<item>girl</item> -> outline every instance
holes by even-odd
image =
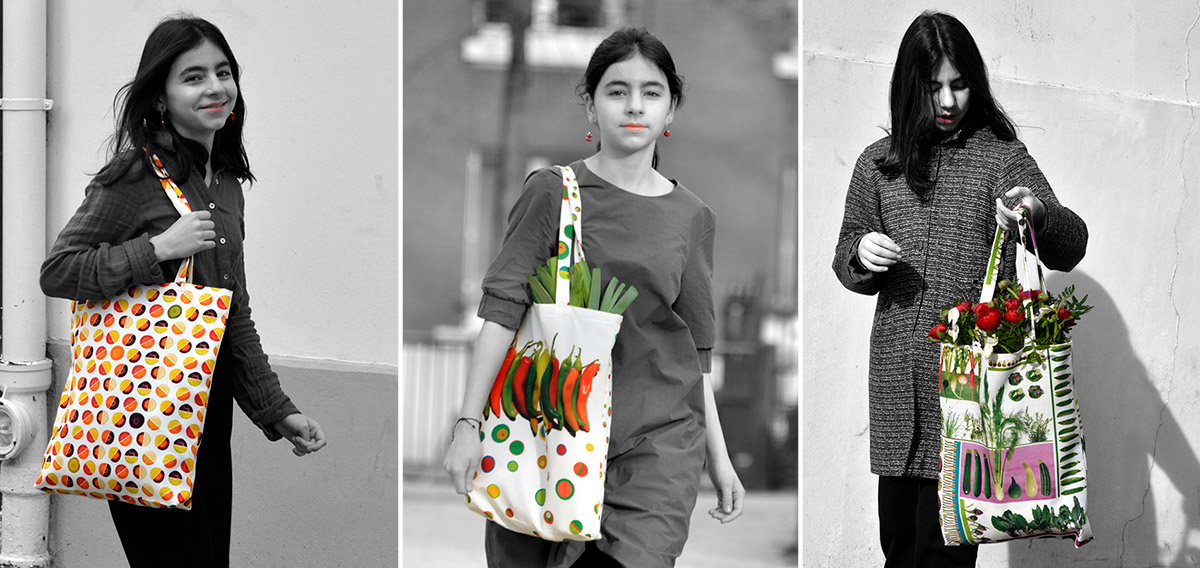
[[[240,68],[222,33],[207,20],[179,17],[161,22],[147,39],[135,78],[120,90],[113,106],[120,108],[109,161],[86,189],[83,203],[60,234],[41,270],[41,286],[46,295],[76,300],[102,300],[134,285],[163,283],[174,277],[183,259],[194,254],[193,279],[196,284],[232,289],[233,297],[222,347],[214,372],[202,444],[198,454],[191,510],[153,509],[110,500],[110,511],[131,568],[161,566],[168,557],[172,566],[229,567],[232,482],[230,446],[234,399],[271,441],[287,437],[298,457],[318,450],[326,444],[320,425],[299,412],[282,390],[262,350],[249,305],[243,259],[244,199],[240,182],[253,179],[242,142],[245,104],[240,92]],[[195,211],[180,218],[150,165],[149,155],[157,154]],[[178,553],[177,540],[181,534],[188,538],[187,555]]]
[[[708,375],[714,333],[711,270],[715,216],[709,208],[680,184],[655,171],[657,138],[665,134],[682,99],[682,82],[664,45],[643,29],[621,29],[597,46],[577,90],[584,103],[587,118],[603,141],[598,153],[570,164],[579,180],[588,263],[637,287],[640,297],[626,312],[613,352],[613,410],[602,522],[602,541],[551,543],[486,524],[486,550],[490,567],[585,566],[670,567],[681,552],[698,491],[700,471],[706,467],[720,494],[718,506],[709,513],[724,523],[740,517],[744,492],[728,457]],[[486,320],[478,339],[460,415],[444,465],[458,493],[468,493],[481,455],[476,429],[494,376],[531,299],[525,278],[554,251],[563,180],[556,167],[532,172],[511,214],[504,244],[486,276],[479,315]]]
[[[858,159],[849,188],[833,268],[842,284],[853,292],[879,295],[872,331],[869,382],[871,472],[880,476],[878,494],[881,542],[888,566],[974,566],[977,547],[944,547],[937,515],[938,502],[935,477],[939,470],[940,417],[937,380],[939,347],[925,338],[942,307],[979,295],[997,223],[1017,231],[1017,204],[1029,207],[1042,261],[1051,269],[1070,270],[1084,257],[1087,239],[1086,225],[1075,213],[1061,205],[1024,145],[1018,141],[1012,121],[992,98],[984,61],[970,33],[956,18],[926,11],[912,23],[902,39],[892,79],[890,99],[891,127],[886,137],[869,146]],[[1015,275],[1016,239],[1010,239],[1005,247],[1002,274]]]

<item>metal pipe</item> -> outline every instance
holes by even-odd
[[[3,0],[3,54],[2,93],[13,104],[0,106],[3,117],[2,142],[3,177],[0,181],[3,194],[2,247],[2,323],[0,327],[0,387],[9,403],[21,404],[28,410],[37,434],[22,451],[0,465],[0,494],[3,519],[0,523],[0,567],[42,568],[50,565],[47,538],[49,530],[49,496],[32,487],[40,469],[42,453],[48,442],[47,414],[48,408],[47,391],[51,383],[51,363],[46,357],[46,302],[38,283],[39,267],[45,252],[46,226],[46,105],[37,106],[36,101],[45,101],[47,33],[46,4],[43,0]]]

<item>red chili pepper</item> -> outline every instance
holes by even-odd
[[[496,416],[501,416],[501,395],[505,377],[509,368],[516,356],[517,350],[512,346],[508,351],[503,363],[497,375],[491,390],[489,398],[491,413]]]
[[[579,428],[585,432],[590,432],[590,427],[589,420],[587,414],[587,400],[592,388],[592,382],[600,367],[598,361],[589,364],[584,369],[580,378],[578,400],[576,404]]]
[[[563,384],[562,401],[563,414],[566,422],[568,431],[572,436],[580,429],[575,408],[575,389],[580,373],[579,367],[572,366]]]

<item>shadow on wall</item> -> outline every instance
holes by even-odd
[[[1068,274],[1052,273],[1048,289],[1058,291],[1074,283],[1079,298],[1086,294],[1094,309],[1083,318],[1073,341],[1082,416],[1087,440],[1088,476],[1088,514],[1095,539],[1079,550],[1061,540],[1035,540],[1014,542],[1010,545],[1008,566],[1053,567],[1065,561],[1088,561],[1105,566],[1200,565],[1200,548],[1188,541],[1192,532],[1200,536],[1200,466],[1195,449],[1198,441],[1189,441],[1157,386],[1171,379],[1152,376],[1131,343],[1130,330],[1109,293],[1091,276],[1077,272]],[[1171,357],[1172,345],[1158,345],[1147,357]],[[1182,517],[1182,526],[1158,526],[1159,519]],[[1171,484],[1151,485],[1156,468]],[[1175,389],[1188,379],[1175,378]],[[1167,360],[1156,368],[1171,367]],[[1181,506],[1181,513],[1170,510]]]

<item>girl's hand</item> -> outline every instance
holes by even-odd
[[[302,414],[296,413],[288,416],[274,424],[274,429],[281,435],[295,446],[292,450],[296,456],[303,456],[317,451],[326,445],[326,439],[318,422]]]
[[[478,436],[478,428],[472,423],[466,420],[457,422],[454,426],[452,441],[447,451],[443,466],[453,482],[456,493],[465,495],[473,489],[473,481],[481,455],[481,447]]]
[[[1032,194],[1031,190],[1026,187],[1015,187],[1003,194],[1005,198],[1017,197],[1020,202],[1018,206],[1023,205],[1029,209],[1032,226],[1041,229],[1045,215],[1045,207],[1041,200]],[[1014,232],[1018,230],[1018,222],[1021,218],[1020,213],[1005,206],[1001,198],[996,198],[996,216],[997,224],[1009,232]]]
[[[886,272],[890,266],[895,265],[901,257],[901,249],[895,242],[886,235],[878,232],[872,232],[865,235],[860,239],[857,250],[858,260],[863,267],[872,272]]]
[[[715,456],[710,453],[708,465],[708,471],[711,481],[718,491],[718,506],[708,511],[710,516],[724,524],[735,520],[742,515],[745,491],[729,458],[727,453]]]
[[[185,258],[203,250],[214,248],[217,244],[212,240],[216,237],[210,211],[194,211],[177,219],[167,230],[149,239],[155,250],[156,261],[162,262],[167,260]]]

